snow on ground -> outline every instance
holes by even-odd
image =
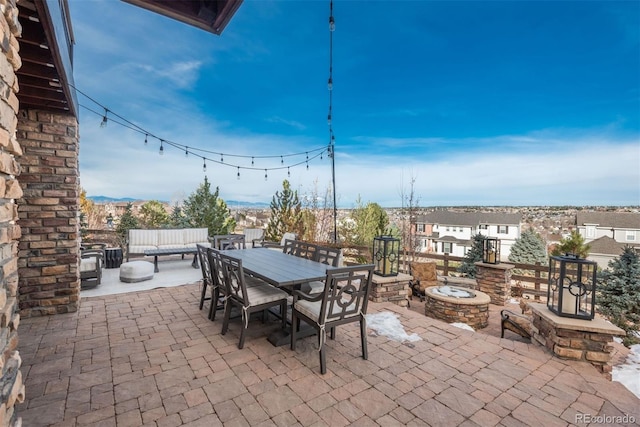
[[[626,360],[622,365],[614,366],[612,373],[612,380],[617,381],[621,383],[639,398],[640,398],[640,344],[630,346],[630,352]]]
[[[414,333],[410,335],[406,333],[399,319],[399,316],[393,313],[387,311],[383,311],[378,313],[370,314],[365,315],[368,328],[374,330],[379,335],[383,335],[398,342],[411,341],[417,341],[422,339],[418,335]]]
[[[456,327],[474,332],[476,331],[470,326],[464,323],[452,323],[449,325]]]

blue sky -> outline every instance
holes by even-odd
[[[358,197],[387,207],[400,206],[413,181],[420,206],[485,205],[640,205],[640,3],[607,1],[508,1],[334,1],[333,128],[336,138],[336,191],[339,207],[353,207]],[[69,0],[76,42],[74,70],[76,87],[107,108],[162,139],[224,155],[202,153],[209,158],[206,175],[225,200],[269,202],[286,178],[302,195],[316,193],[323,197],[331,185],[331,165],[325,153],[321,159],[312,157],[328,145],[329,1],[244,1],[220,37],[120,1],[110,0]],[[192,193],[204,179],[203,159],[165,144],[164,156],[159,156],[160,140],[149,138],[112,122],[101,129],[101,116],[80,108],[80,183],[90,196],[132,197],[176,202]],[[251,171],[251,155],[256,167],[269,169],[301,162],[300,166],[279,170]],[[100,107],[79,94],[79,103],[101,113]],[[280,154],[309,153],[308,170],[305,155],[279,158]]]

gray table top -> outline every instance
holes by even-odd
[[[148,256],[168,254],[193,254],[197,253],[197,248],[194,247],[190,248],[168,248],[152,249],[144,250],[144,254]]]
[[[293,286],[319,280],[323,280],[326,276],[327,269],[333,269],[334,267],[314,261],[286,254],[280,251],[266,248],[254,248],[248,249],[221,251],[226,254],[242,260],[242,265],[245,271],[273,285],[281,287],[286,286]]]

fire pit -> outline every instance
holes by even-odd
[[[482,329],[488,325],[490,296],[482,292],[453,286],[433,286],[425,289],[425,315],[449,323],[464,323],[475,329]]]

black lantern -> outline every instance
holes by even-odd
[[[373,248],[373,260],[375,265],[374,274],[382,276],[397,276],[399,267],[399,252],[400,240],[391,236],[383,236],[374,237]]]
[[[492,237],[486,237],[483,241],[483,262],[490,264],[498,264],[500,261],[500,240],[496,238]]]
[[[595,296],[597,263],[583,259],[571,254],[563,256],[551,256],[549,263],[549,279],[547,295],[547,308],[559,316],[590,320],[594,319],[595,311]]]

